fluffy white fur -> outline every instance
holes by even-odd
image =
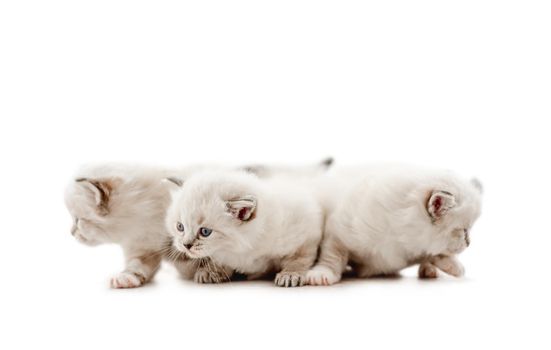
[[[207,169],[229,169],[224,166],[191,166],[179,169],[120,164],[101,164],[82,167],[67,187],[65,194],[66,205],[73,219],[72,235],[80,242],[89,245],[108,243],[115,243],[122,247],[126,262],[125,270],[111,278],[111,287],[116,288],[128,288],[141,286],[152,278],[158,269],[163,257],[173,262],[182,276],[200,283],[208,283],[219,282],[226,277],[227,269],[216,265],[207,259],[191,260],[172,248],[171,237],[165,229],[166,210],[170,202],[169,187],[163,180],[168,177],[186,179],[193,173]],[[324,172],[331,163],[328,159],[321,163],[313,165],[289,167],[268,167],[264,166],[242,167],[265,178],[278,174],[299,178]]]
[[[464,250],[469,244],[469,233],[481,210],[481,186],[477,180],[468,181],[450,172],[425,169],[402,165],[375,165],[364,168],[353,168],[337,170],[321,181],[319,192],[327,214],[323,241],[320,248],[320,255],[315,267],[308,272],[308,283],[314,285],[328,285],[338,282],[347,265],[353,266],[360,277],[394,274],[406,267],[420,263],[419,277],[436,277],[438,269],[455,276],[462,276],[464,269],[454,256]]]
[[[82,168],[68,186],[65,195],[66,205],[73,218],[72,234],[79,242],[89,245],[96,245],[106,243],[116,243],[122,247],[125,257],[126,265],[124,270],[113,277],[110,282],[112,288],[129,288],[141,286],[152,278],[158,269],[170,243],[170,238],[164,227],[164,218],[169,201],[169,193],[167,187],[160,181],[164,178],[175,173],[161,168],[123,165],[97,165]],[[186,277],[190,277],[188,270],[183,266],[179,269]],[[186,176],[187,170],[175,171],[178,176]],[[191,265],[191,261],[178,261],[178,265]]]
[[[265,180],[243,172],[204,172],[193,176],[174,193],[173,202],[168,211],[166,223],[168,229],[173,236],[175,247],[191,258],[202,258],[209,257],[216,263],[254,278],[270,272],[277,272],[275,283],[279,286],[292,287],[304,285],[306,272],[314,263],[321,237],[323,220],[322,209],[307,186],[301,186],[299,180],[290,181],[287,177],[273,177]],[[213,231],[206,237],[201,234],[204,229]]]

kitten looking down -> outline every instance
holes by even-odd
[[[275,285],[289,287],[304,285],[306,273],[315,261],[319,242],[321,238],[323,220],[321,208],[308,187],[303,185],[306,181],[292,180],[275,176],[265,180],[243,172],[202,172],[194,175],[173,193],[173,201],[168,210],[166,222],[167,228],[174,238],[174,246],[191,258],[211,258],[215,263],[255,278],[270,272],[276,272]]]
[[[315,267],[308,272],[308,282],[313,285],[328,285],[338,282],[347,265],[352,265],[359,277],[394,274],[411,265],[420,264],[419,277],[436,278],[438,269],[455,276],[462,276],[464,269],[454,256],[463,251],[470,243],[470,230],[480,214],[482,187],[477,180],[468,181],[448,171],[428,170],[409,166],[393,165],[375,165],[364,168],[341,169],[322,180],[321,194],[327,215],[323,240],[320,247],[320,255]]]

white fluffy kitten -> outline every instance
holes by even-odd
[[[315,261],[322,232],[323,217],[321,208],[310,190],[300,184],[301,180],[290,181],[288,177],[273,177],[265,180],[243,172],[205,172],[192,176],[189,180],[184,182],[183,187],[174,192],[173,202],[168,211],[166,223],[168,229],[174,237],[174,246],[191,258],[209,257],[217,264],[226,266],[251,278],[258,277],[270,272],[277,272],[275,283],[279,286],[292,287],[304,285],[306,273]]]
[[[429,170],[409,166],[393,165],[380,165],[359,169],[345,169],[329,175],[321,182],[321,196],[327,213],[324,236],[320,249],[320,255],[315,267],[308,272],[308,283],[314,285],[328,285],[338,282],[347,265],[352,265],[359,277],[394,274],[411,265],[420,264],[419,277],[436,277],[438,269],[455,276],[462,276],[464,269],[454,256],[464,250],[470,243],[469,233],[481,210],[481,184],[476,180],[465,180],[450,172]]]

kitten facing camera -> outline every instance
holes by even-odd
[[[275,282],[276,286],[289,287],[302,286],[305,282],[306,273],[315,261],[322,233],[323,217],[321,207],[304,180],[278,177],[263,179],[244,172],[203,172],[193,176],[180,187],[174,185],[173,201],[168,210],[166,221],[167,229],[173,235],[175,247],[192,259],[209,258],[217,264],[247,275],[250,280],[272,272],[276,272]]]
[[[477,180],[466,180],[450,172],[424,169],[399,165],[374,165],[364,168],[336,169],[321,182],[320,191],[327,214],[324,235],[320,248],[320,255],[316,264],[308,273],[308,283],[312,285],[330,285],[338,282],[349,263],[360,278],[382,275],[392,275],[409,266],[420,264],[418,273],[420,278],[436,278],[440,270],[457,277],[462,276],[465,270],[455,256],[469,246],[471,229],[480,214],[482,187]]]

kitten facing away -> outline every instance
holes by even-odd
[[[246,275],[251,279],[259,277],[269,273],[276,272],[275,282],[276,286],[289,287],[302,286],[305,282],[306,273],[315,261],[322,232],[323,218],[321,207],[308,186],[300,186],[303,181],[297,180],[292,181],[279,177],[263,179],[241,172],[204,172],[193,176],[174,191],[172,203],[168,210],[166,221],[167,228],[174,238],[174,246],[190,258],[209,258],[215,263]]]
[[[364,168],[334,170],[334,174],[328,174],[321,182],[320,191],[326,212],[324,236],[320,248],[320,255],[316,264],[308,273],[308,283],[312,285],[329,285],[339,282],[348,263],[352,266],[359,277],[368,277],[380,275],[392,275],[409,266],[420,264],[418,273],[421,278],[435,278],[440,270],[457,277],[462,276],[465,270],[455,256],[463,251],[470,243],[470,230],[480,214],[482,186],[477,180],[466,180],[450,172],[424,169],[402,165],[375,165]]]
[[[121,246],[125,259],[125,269],[112,277],[110,283],[112,288],[129,288],[141,286],[152,278],[160,266],[163,257],[177,257],[168,250],[170,238],[164,229],[163,220],[169,201],[168,189],[161,181],[164,177],[172,175],[170,171],[160,168],[141,166],[115,165],[84,166],[66,189],[65,198],[66,205],[73,219],[72,234],[79,242],[91,246],[107,243],[114,243]],[[178,257],[175,262],[178,269],[186,279],[195,276],[191,273],[193,262]],[[187,174],[178,172],[182,177]]]
[[[73,219],[71,234],[80,242],[90,246],[107,243],[114,243],[120,245],[125,257],[125,269],[111,279],[110,283],[112,288],[126,288],[139,287],[153,278],[160,265],[163,258],[172,262],[184,279],[193,279],[199,283],[212,283],[221,282],[228,274],[227,268],[215,264],[208,259],[190,259],[173,248],[172,239],[165,228],[166,210],[170,202],[169,186],[162,180],[168,177],[188,178],[192,173],[214,166],[191,166],[179,170],[136,165],[108,164],[86,166],[80,169],[75,177],[66,188],[65,203]],[[328,166],[325,161],[314,165],[292,167],[274,170],[264,165],[260,176],[271,176],[278,173],[299,177],[325,172]],[[254,172],[254,168],[246,167],[248,171]]]

